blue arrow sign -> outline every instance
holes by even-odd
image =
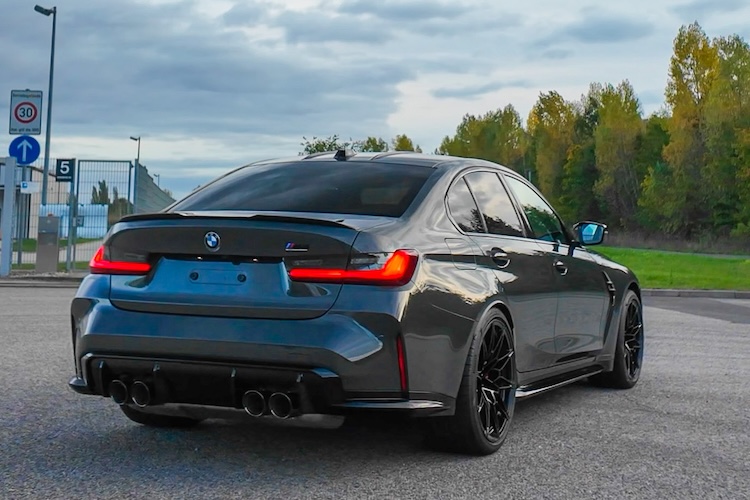
[[[17,163],[20,165],[29,165],[38,159],[41,150],[39,142],[34,137],[23,135],[16,138],[10,143],[9,150],[9,155],[16,158]]]

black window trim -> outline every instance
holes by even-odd
[[[468,183],[465,179],[465,171],[457,175],[451,182],[445,193],[444,200],[445,209],[450,221],[459,232],[464,235],[478,235],[489,234],[483,217],[480,218],[484,232],[468,232],[463,230],[453,216],[448,201],[450,191],[460,182],[463,182],[472,198],[474,205],[479,213],[481,214],[476,198]]]
[[[550,209],[556,218],[569,242],[559,242],[559,244],[568,246],[575,241],[566,225],[555,209],[546,199],[540,191],[535,186],[522,176],[514,172],[503,172],[502,179],[505,185],[505,177],[511,178],[522,183],[528,187],[539,196]],[[511,188],[506,183],[506,187],[517,208],[521,210],[522,221],[530,238],[536,241],[545,241],[534,237],[534,233],[527,216],[520,202]]]
[[[457,173],[449,185],[444,196],[444,206],[448,217],[453,225],[462,235],[467,236],[475,235],[488,237],[517,238],[527,240],[536,240],[524,213],[515,195],[506,183],[504,178],[505,172],[498,169],[489,168],[485,166],[473,166],[464,169]],[[466,232],[461,228],[452,215],[448,201],[449,192],[459,181],[463,181],[472,197],[475,206],[481,215],[481,210],[474,194],[468,182],[466,182],[465,176],[476,172],[488,172],[496,175],[502,186],[505,190],[522,225],[524,235],[520,236],[493,234],[489,232],[484,217],[481,217],[484,232],[480,233],[476,232]]]
[[[525,218],[525,214],[520,204],[509,186],[505,181],[504,172],[499,171],[494,173],[496,174],[507,194],[523,228],[524,233],[523,238],[528,239],[533,239],[533,233],[530,229]]]

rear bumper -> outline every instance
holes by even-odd
[[[146,383],[151,390],[149,405],[141,411],[156,413],[181,414],[228,415],[221,410],[243,410],[243,395],[248,391],[258,391],[266,397],[278,392],[288,394],[293,402],[293,416],[313,414],[349,414],[364,411],[406,412],[414,416],[443,415],[450,411],[450,405],[438,397],[418,399],[371,398],[346,399],[339,376],[325,369],[282,368],[169,359],[157,359],[96,355],[89,352],[81,360],[82,376],[74,376],[69,382],[70,388],[80,394],[110,397],[109,384],[116,379],[131,387],[135,381]]]
[[[128,387],[138,380],[148,385],[151,393],[149,406],[156,406],[172,403],[177,403],[243,409],[242,396],[246,391],[255,390],[269,396],[276,392],[290,394],[295,402],[295,409],[300,413],[323,413],[333,406],[345,402],[340,378],[326,369],[278,368],[244,364],[229,364],[188,360],[160,359],[137,357],[97,355],[89,353],[82,358],[83,378],[71,380],[71,387],[78,392],[110,397],[109,384],[114,380],[122,381]]]
[[[68,385],[78,393],[109,397],[109,383],[116,379],[128,384],[138,380],[149,384],[154,394],[152,406],[156,408],[175,404],[242,410],[242,395],[250,389],[267,394],[279,391],[292,395],[300,413],[335,414],[377,410],[406,412],[416,415],[450,415],[453,410],[453,399],[429,387],[409,387],[407,394],[401,391],[395,339],[401,332],[401,326],[395,315],[375,312],[332,311],[318,318],[301,320],[276,320],[177,315],[129,311],[117,308],[105,297],[101,275],[83,284],[71,307],[76,373]]]

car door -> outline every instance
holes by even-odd
[[[472,214],[462,228],[482,251],[476,265],[491,269],[496,276],[511,313],[514,324],[517,359],[517,370],[524,372],[549,367],[555,360],[554,330],[557,302],[555,289],[556,279],[552,268],[540,265],[545,257],[535,242],[525,237],[524,227],[510,197],[501,182],[497,172],[479,170],[468,173],[454,183],[449,195],[449,204],[452,208],[459,205],[458,199],[464,199],[463,206],[471,206]]]
[[[555,344],[559,357],[558,361],[566,361],[603,348],[604,325],[610,296],[607,286],[606,277],[592,257],[584,248],[572,245],[573,241],[564,225],[553,209],[531,185],[519,177],[505,174],[505,179],[523,211],[533,236],[548,257],[546,265],[553,269],[556,276],[558,295],[557,317],[555,323]]]

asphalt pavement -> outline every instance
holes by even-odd
[[[66,387],[73,370],[68,311],[73,289],[2,287],[0,295],[0,498],[338,498],[510,498],[514,499],[657,498],[750,499],[750,300],[646,297],[645,317],[647,331],[645,366],[640,383],[630,391],[601,390],[582,383],[519,403],[508,442],[496,455],[480,458],[433,452],[423,447],[420,420],[405,423],[383,419],[356,420],[334,430],[292,429],[265,425],[210,421],[188,431],[148,429],[128,421],[114,404],[103,398],[77,395]]]

